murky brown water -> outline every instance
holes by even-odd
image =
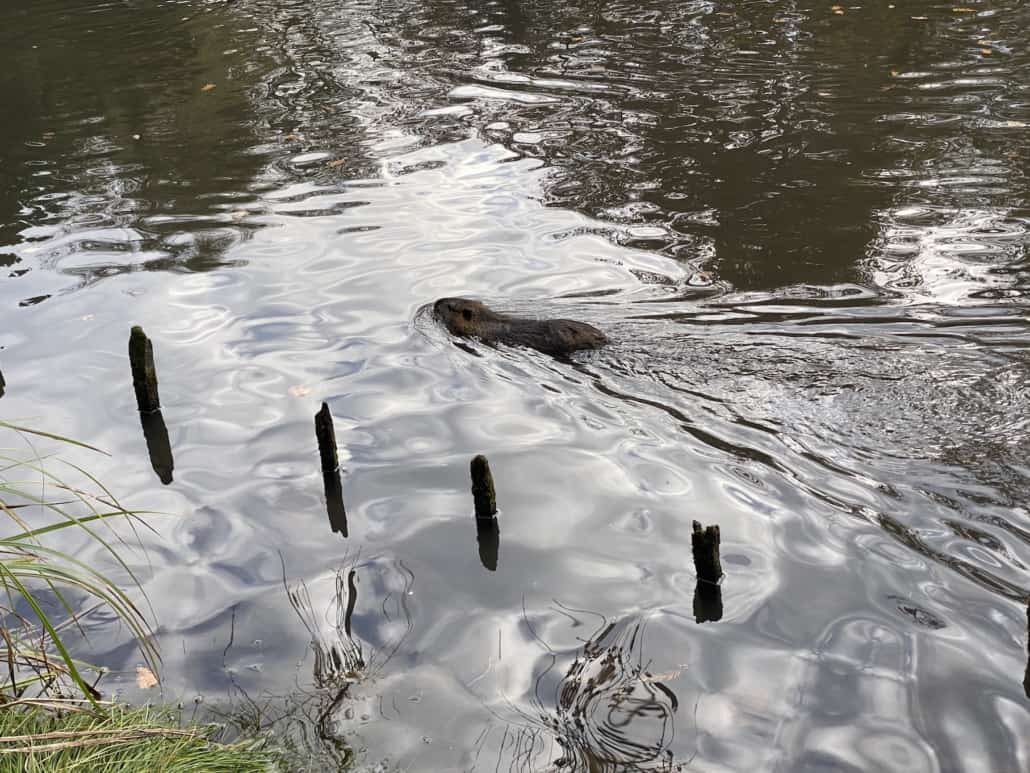
[[[1018,771],[1030,765],[1026,598],[1030,588],[1030,316],[1030,52],[1030,6],[1020,0],[843,4],[779,1],[610,3],[266,0],[101,3],[47,0],[0,9],[0,369],[6,383],[0,413],[91,441],[113,455],[80,459],[133,506],[164,512],[135,562],[159,621],[167,700],[247,695],[266,716],[303,701],[365,761],[411,770]],[[605,329],[613,344],[566,364],[520,349],[459,348],[419,309],[443,295],[474,295],[508,311],[577,317]],[[174,471],[152,469],[132,392],[125,350],[130,324],[142,324],[154,341]],[[691,520],[721,524],[725,570],[720,621],[697,623]],[[329,529],[311,419],[324,399],[337,417],[348,537]],[[480,451],[491,457],[501,510],[496,572],[472,520],[467,462]],[[92,650],[116,670],[102,684],[131,698],[136,655],[125,632],[92,619]]]

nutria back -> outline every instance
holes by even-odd
[[[434,303],[434,314],[455,337],[477,338],[488,344],[504,344],[529,347],[553,356],[562,357],[579,350],[597,349],[607,343],[607,338],[601,331],[588,324],[568,319],[540,320],[516,317],[495,312],[480,302],[462,298],[442,298]]]

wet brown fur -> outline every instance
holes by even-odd
[[[596,349],[607,343],[607,339],[601,331],[588,324],[568,319],[539,320],[516,317],[495,312],[480,302],[462,298],[442,298],[434,303],[434,315],[456,337],[477,338],[488,344],[502,343],[512,345],[529,347],[553,356],[562,357],[579,350]]]

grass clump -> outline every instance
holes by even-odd
[[[42,440],[104,453],[79,441],[0,421],[1,436],[20,441],[15,449],[0,448],[0,699],[19,699],[32,694],[64,697],[78,694],[93,702],[100,695],[84,676],[88,668],[71,655],[62,636],[70,628],[83,635],[82,620],[101,607],[114,614],[134,636],[149,669],[156,670],[158,656],[146,618],[126,591],[101,571],[72,554],[54,547],[50,541],[63,533],[92,542],[112,565],[122,570],[138,590],[140,585],[122,555],[129,547],[108,522],[112,520],[126,521],[133,530],[147,524],[135,513],[123,507],[109,490],[81,467],[39,452],[36,444]],[[53,471],[55,466],[75,476],[71,481]]]
[[[0,773],[53,773],[57,771],[81,771],[85,773],[267,773],[275,769],[275,756],[260,739],[218,744],[214,739],[217,727],[182,727],[176,712],[149,707],[133,708],[114,704],[67,703],[57,711],[52,703],[46,707],[31,702],[0,708]]]

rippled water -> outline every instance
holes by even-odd
[[[1018,0],[837,5],[778,0],[617,3],[270,0],[147,2],[44,1],[1,9],[0,138],[0,414],[87,439],[113,456],[78,458],[134,507],[163,511],[134,561],[158,620],[166,700],[240,701],[265,717],[304,715],[372,763],[412,770],[1019,771],[1030,765],[1026,602],[1030,587],[1030,354],[1030,76],[1030,6]],[[613,343],[566,364],[524,349],[457,346],[423,309],[444,295],[473,295],[509,312],[579,318],[603,328]],[[130,325],[141,324],[154,341],[170,460],[160,458],[160,429],[137,418],[125,350]],[[347,529],[329,526],[311,419],[323,399],[336,415]],[[719,608],[695,592],[691,521],[721,525],[725,575]],[[126,632],[92,617],[91,650],[114,670],[101,685],[130,698],[137,655]],[[501,508],[499,534],[476,533],[468,487],[469,458],[489,455]],[[314,770],[351,754],[322,740]]]

